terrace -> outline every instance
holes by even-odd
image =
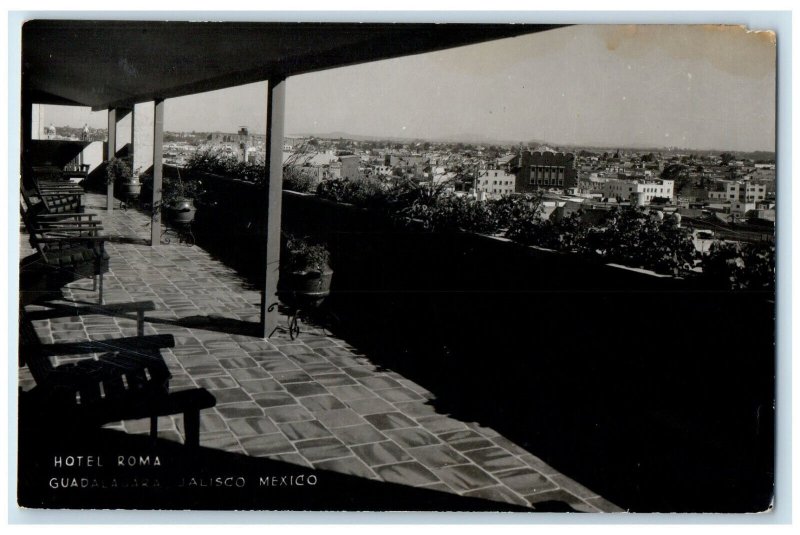
[[[161,350],[172,374],[170,389],[208,388],[218,403],[201,413],[200,452],[190,457],[174,447],[186,438],[180,419],[163,417],[158,448],[175,464],[188,463],[187,473],[214,475],[209,466],[231,473],[303,473],[336,482],[325,488],[268,496],[230,492],[213,494],[213,500],[147,491],[126,502],[109,493],[91,496],[109,506],[293,509],[380,509],[591,511],[747,511],[767,508],[772,491],[773,305],[771,293],[721,291],[468,233],[397,230],[380,214],[283,190],[280,152],[287,75],[546,29],[538,27],[454,27],[441,31],[426,27],[293,27],[242,25],[249,37],[238,44],[222,39],[229,29],[210,26],[202,37],[187,25],[150,25],[146,41],[138,25],[37,21],[25,27],[23,52],[29,60],[23,78],[23,156],[30,158],[29,106],[34,102],[83,104],[110,111],[106,161],[119,153],[126,141],[117,127],[123,115],[133,114],[129,149],[154,170],[152,206],[159,206],[163,174],[170,172],[161,163],[164,99],[269,78],[266,185],[247,184],[225,177],[210,178],[227,219],[197,217],[198,245],[162,244],[160,212],[119,211],[112,192],[87,195],[88,209],[98,214],[109,237],[110,270],[105,283],[105,302],[154,301],[157,310],[146,314],[145,334],[173,334],[176,346]],[[337,320],[306,323],[297,341],[274,329],[287,323],[275,301],[282,229],[320,237],[330,245],[335,276],[329,306]],[[79,313],[77,307],[95,299],[90,279],[68,283],[49,304],[28,307],[43,342],[102,340],[137,334],[133,317]],[[116,423],[92,437],[59,437],[58,443],[111,444],[110,451],[147,449],[138,435],[148,430],[145,421]],[[53,444],[30,443],[22,432],[21,460],[36,465]],[[124,48],[142,74],[136,77],[103,59]],[[78,498],[52,493],[43,503],[53,506],[82,506]],[[175,54],[183,48],[197,56],[166,59],[161,68],[150,60],[158,54]],[[61,62],[48,70],[51,42],[60,43]],[[271,53],[258,58],[244,51],[254,43]],[[187,71],[176,74],[163,66],[186,61]],[[21,387],[30,388],[31,380],[22,367]],[[707,332],[741,333],[737,336],[708,337]],[[216,67],[203,59],[215,50]],[[140,104],[152,101],[151,116]],[[126,43],[143,44],[132,53]]]
[[[253,334],[258,324],[260,295],[245,279],[201,248],[175,243],[153,247],[148,246],[149,216],[135,210],[104,212],[105,197],[94,194],[88,196],[88,209],[101,215],[109,241],[107,248],[111,259],[105,287],[106,302],[154,301],[157,310],[147,314],[144,334],[172,334],[177,345],[162,352],[173,375],[169,386],[176,391],[192,387],[207,388],[217,400],[217,406],[201,414],[200,447],[278,461],[294,465],[497,502],[490,510],[519,506],[542,510],[601,512],[622,510],[487,426],[453,417],[432,404],[437,394],[374,361],[352,345],[321,328],[304,323],[297,341],[280,331],[267,340]],[[136,334],[134,318],[71,314],[69,310],[96,299],[90,279],[83,279],[63,287],[62,299],[29,308],[31,315],[40,311],[45,318],[33,321],[42,342],[55,343],[110,339]],[[161,421],[159,438],[182,444],[184,436],[179,417]],[[133,420],[107,426],[130,434],[145,433],[150,429],[147,420]],[[21,369],[20,384],[24,390],[34,385],[26,367]],[[23,257],[31,254],[25,235],[21,237]],[[475,507],[453,501],[452,507]],[[368,496],[360,503],[370,509]],[[59,311],[56,318],[48,317],[53,309]]]

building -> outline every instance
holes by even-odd
[[[476,193],[485,193],[487,198],[497,198],[515,193],[516,176],[503,169],[489,169],[482,172],[477,178],[476,189]]]
[[[519,166],[517,171],[515,188],[517,192],[531,192],[541,189],[557,188],[562,189],[576,187],[578,183],[577,171],[575,167],[575,154],[549,151],[537,151],[533,152],[523,151],[519,159]]]
[[[716,182],[713,190],[709,192],[708,197],[711,199],[730,202],[753,203],[765,201],[767,192],[767,186],[762,183],[746,181],[721,180]]]
[[[671,201],[674,197],[674,181],[661,179],[637,180],[615,179],[608,179],[607,181],[600,183],[600,192],[604,198],[629,200],[638,205],[643,205],[648,204],[655,198],[666,198]]]

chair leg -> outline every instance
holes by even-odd
[[[104,304],[103,293],[103,275],[102,271],[99,275],[99,293],[98,302],[100,305]]]
[[[185,446],[195,448],[199,446],[200,411],[195,409],[191,409],[184,412]]]
[[[97,291],[97,283],[98,285],[97,279],[98,277],[96,273],[93,277],[93,283],[92,292]]]
[[[155,442],[158,436],[158,416],[150,416],[150,437],[153,442]]]

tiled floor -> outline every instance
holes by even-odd
[[[152,300],[158,310],[148,313],[145,334],[173,334],[176,347],[162,351],[172,373],[171,388],[177,390],[198,386],[209,389],[217,399],[217,407],[203,412],[201,420],[201,445],[364,477],[522,505],[554,500],[565,502],[578,511],[621,511],[618,507],[545,464],[541,459],[508,441],[493,430],[437,413],[427,401],[436,395],[391,370],[379,369],[345,342],[306,324],[298,341],[280,333],[268,340],[229,333],[231,321],[258,322],[260,292],[248,288],[238,274],[215,260],[200,247],[189,247],[176,241],[153,248],[143,243],[149,236],[148,217],[134,210],[106,213],[104,196],[88,195],[89,210],[97,212],[109,237],[110,272],[105,277],[106,303]],[[136,335],[134,320],[94,315],[37,321],[35,327],[45,343]],[[64,289],[64,299],[93,302],[92,282],[86,278]],[[180,419],[162,418],[161,434],[164,439],[183,441]],[[131,433],[147,433],[148,421],[127,421],[116,425]],[[23,387],[31,386],[32,381],[23,368],[20,379]],[[21,238],[23,254],[30,254],[25,237]]]

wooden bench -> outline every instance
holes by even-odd
[[[73,432],[77,429],[97,427],[109,423],[124,420],[150,418],[150,436],[157,439],[159,417],[182,413],[184,418],[185,444],[191,447],[199,446],[200,411],[216,404],[214,396],[204,389],[169,392],[170,372],[160,352],[161,348],[174,347],[174,338],[170,335],[139,336],[112,340],[42,344],[35,332],[30,318],[22,310],[20,318],[20,340],[19,349],[21,365],[27,366],[36,383],[32,391],[20,393],[20,418],[34,418],[58,431]],[[56,366],[51,359],[66,357],[71,361]],[[75,356],[97,354],[95,358],[75,359]]]

